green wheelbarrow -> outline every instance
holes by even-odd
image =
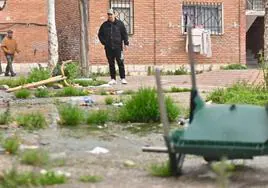
[[[161,116],[161,120],[164,126],[164,137],[166,146],[165,148],[153,147],[143,147],[143,152],[164,152],[168,153],[169,157],[171,171],[174,176],[180,175],[186,153],[187,154],[202,156],[208,162],[221,160],[222,157],[226,157],[229,159],[251,159],[255,156],[268,155],[268,107],[263,107],[251,105],[245,105],[233,104],[229,105],[221,104],[206,104],[199,95],[196,84],[195,72],[192,53],[192,44],[191,37],[189,37],[189,57],[191,68],[192,86],[190,102],[190,116],[189,121],[184,129],[178,129],[170,132],[169,128],[163,94],[161,86],[160,71],[156,69],[156,78],[160,110]],[[191,36],[191,29],[189,29],[188,35]]]

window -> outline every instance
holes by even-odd
[[[112,9],[116,12],[117,18],[123,22],[124,23],[127,30],[128,34],[133,34],[133,4],[132,0],[110,0],[110,5]]]
[[[222,4],[220,3],[192,3],[187,2],[183,3],[183,31],[186,32],[187,30],[187,25],[190,24],[194,27],[200,26],[204,28],[205,29],[210,30],[211,34],[213,34],[218,35],[223,33],[222,12]]]
[[[0,44],[2,42],[6,35],[7,34],[1,34],[0,32]]]

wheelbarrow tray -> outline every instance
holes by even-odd
[[[170,133],[169,138],[170,144],[173,150],[178,153],[199,155],[207,157],[218,158],[225,156],[230,159],[243,158],[251,158],[255,156],[268,154],[268,113],[267,108],[253,105],[220,105],[204,105],[194,113],[193,121],[183,130],[176,130]]]

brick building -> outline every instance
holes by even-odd
[[[212,48],[212,57],[208,58],[197,54],[198,62],[204,64],[241,63],[246,63],[246,2],[243,0],[196,0],[191,1],[165,0],[100,0],[102,1],[91,0],[89,6],[89,30],[90,62],[93,64],[106,64],[106,60],[103,48],[99,41],[97,36],[98,30],[102,22],[106,21],[106,10],[110,7],[114,8],[118,13],[127,26],[130,36],[130,46],[128,52],[126,52],[126,64],[153,65],[182,64],[187,63],[187,54],[185,51],[186,38],[185,31],[185,20],[189,14],[195,24],[203,25],[206,28],[211,30]],[[78,58],[79,52],[79,26],[78,5],[77,0],[70,0],[66,1],[56,0],[56,9],[57,27],[60,41],[65,41],[60,44],[60,55],[63,59],[74,58]]]
[[[197,54],[196,57],[199,64],[206,65],[217,65],[229,63],[246,63],[246,52],[252,59],[256,58],[256,54],[263,46],[263,39],[262,35],[263,31],[263,6],[260,0],[184,0],[97,0],[91,0],[89,3],[89,37],[90,63],[94,65],[107,65],[103,47],[100,43],[97,36],[98,30],[101,24],[107,19],[106,10],[111,7],[117,11],[121,20],[123,20],[128,30],[130,38],[130,46],[125,56],[127,65],[151,65],[179,65],[187,63],[187,54],[185,50],[186,38],[185,25],[189,19],[196,25],[202,25],[211,31],[212,47],[212,57],[208,58]],[[36,0],[7,0],[6,7],[0,13],[0,40],[6,30],[11,29],[15,31],[15,35],[21,48],[23,53],[17,56],[17,62],[47,62],[47,29],[46,25],[47,13],[46,1]],[[56,0],[56,21],[59,40],[59,51],[61,60],[72,59],[79,59],[79,39],[80,33],[78,0]],[[259,33],[257,43],[254,36],[257,36],[256,31]]]
[[[40,0],[7,0],[4,8],[0,12],[0,44],[8,29],[14,30],[14,38],[17,40],[19,48],[21,51],[21,53],[17,55],[15,61],[18,63],[47,62],[48,51],[47,38],[47,12],[46,1]],[[5,62],[1,49],[0,55],[3,62]]]

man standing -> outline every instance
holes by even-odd
[[[125,78],[125,71],[123,53],[123,44],[121,43],[124,43],[124,49],[127,50],[127,46],[129,45],[128,36],[125,26],[123,22],[115,18],[115,15],[113,9],[109,9],[107,13],[108,17],[108,20],[104,22],[101,26],[99,30],[98,35],[100,41],[105,47],[106,56],[109,64],[109,68],[111,79],[112,80],[108,83],[111,85],[116,84],[116,77],[115,62],[115,58],[116,60],[119,68],[119,72],[122,84],[127,84],[127,82]]]
[[[18,49],[17,43],[15,39],[13,39],[13,31],[9,30],[7,33],[7,37],[2,41],[1,47],[4,53],[7,60],[7,64],[6,69],[5,76],[9,76],[9,74],[10,72],[12,77],[16,76],[16,74],[13,70],[13,66],[12,65],[14,58],[15,52],[19,53],[20,51]]]

